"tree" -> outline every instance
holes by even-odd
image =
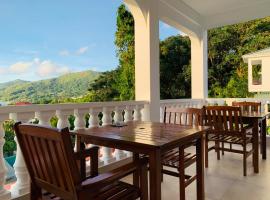
[[[123,4],[118,8],[117,17],[117,30],[115,36],[115,43],[117,50],[117,55],[119,59],[118,76],[116,81],[116,85],[119,91],[120,95],[120,100],[135,100],[135,48],[134,25],[134,19],[132,15],[126,8]]]
[[[176,35],[178,36],[173,36],[166,39],[160,42],[160,75],[161,99],[191,98],[191,69],[190,60],[191,56],[190,45],[190,40],[188,37],[184,37],[180,35]]]
[[[248,92],[247,64],[243,64],[242,55],[256,51],[270,46],[270,17],[265,18],[251,21],[244,23],[217,28],[213,29],[208,32],[209,38],[209,51],[208,49],[209,56],[208,58],[209,62],[209,97],[248,97],[254,95]]]

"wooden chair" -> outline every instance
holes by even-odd
[[[261,112],[261,102],[249,102],[243,101],[245,102],[232,102],[232,106],[235,106],[240,107],[242,112]],[[262,138],[262,131],[261,133],[262,127],[262,123],[263,122],[259,121],[259,129],[258,129],[260,134],[260,138]],[[262,152],[262,144],[261,146],[261,154]],[[250,122],[245,122],[244,120],[244,123],[248,123]],[[259,140],[262,141],[262,139]]]
[[[246,131],[250,131],[250,127],[249,129],[244,128],[242,120],[242,113],[240,107],[224,106],[207,106],[206,109],[205,125],[210,126],[210,130],[206,132],[205,143],[205,164],[208,168],[208,152],[215,149],[217,153],[217,159],[220,160],[220,151],[224,151],[242,154],[243,156],[243,175],[246,176],[247,172],[247,158],[253,154],[255,148],[259,148],[254,146],[255,144],[253,139],[254,135],[248,135]],[[232,148],[232,144],[242,146],[242,150]],[[208,143],[212,141],[215,145],[209,148]],[[225,144],[230,144],[229,148],[223,145]],[[248,151],[248,144],[252,144]],[[253,165],[254,163],[254,155],[253,157]]]
[[[126,200],[139,198],[144,199],[148,199],[147,178],[147,161],[143,160],[139,160],[135,163],[128,164],[107,173],[98,174],[98,147],[94,147],[78,152],[73,151],[70,135],[68,128],[60,130],[43,126],[28,124],[22,124],[18,122],[15,125],[15,132],[25,160],[31,179],[31,200],[52,199],[77,200],[103,200],[107,199],[120,200],[126,199]],[[118,180],[132,173],[139,173],[140,184],[141,188],[120,181]],[[89,177],[84,176],[84,172],[79,171],[86,166],[80,166],[80,163],[84,163],[86,157],[90,157],[91,169]]]
[[[236,106],[241,108],[242,112],[261,112],[261,102],[232,102],[232,106]]]
[[[196,163],[196,154],[188,153],[183,150],[183,148],[178,149],[174,149],[170,151],[163,155],[162,164],[162,170],[163,174],[171,175],[172,176],[179,177],[180,189],[180,199],[183,200],[185,199],[185,188],[194,181],[196,180],[196,173],[193,177],[185,174],[185,169],[192,165],[192,164]],[[165,108],[164,113],[164,118],[162,122],[172,124],[177,124],[185,126],[198,126],[203,125],[203,109],[193,108]],[[185,149],[192,146],[194,143],[185,145]],[[178,173],[169,169],[174,168],[178,170]],[[166,169],[163,168],[166,167]]]

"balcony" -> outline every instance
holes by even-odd
[[[50,119],[55,116],[58,118],[57,127],[61,128],[69,126],[68,116],[72,115],[76,118],[74,123],[75,129],[86,128],[85,114],[89,114],[89,128],[106,125],[112,123],[112,120],[117,121],[132,121],[147,120],[149,103],[145,101],[129,101],[125,102],[112,102],[96,103],[74,104],[33,105],[23,106],[14,106],[0,107],[0,125],[1,123],[0,147],[1,151],[4,144],[4,132],[1,127],[5,120],[11,119],[18,121],[27,122],[36,118],[39,124],[46,125],[50,125]],[[214,200],[237,199],[245,199],[251,195],[261,195],[262,199],[267,199],[267,188],[270,184],[268,175],[270,172],[267,166],[270,160],[260,161],[260,173],[256,175],[250,172],[247,177],[242,177],[241,158],[237,155],[228,153],[219,161],[217,161],[213,152],[210,152],[210,166],[206,171],[205,175],[206,181],[206,198]],[[16,180],[9,189],[4,181],[7,174],[7,170],[4,164],[3,153],[0,154],[0,195],[2,200],[15,199],[28,199],[29,189],[29,178],[20,149],[18,148],[16,154],[16,160],[14,166]],[[259,101],[262,102],[262,109],[268,110],[268,106],[270,99],[183,99],[181,100],[164,100],[160,101],[160,118],[162,122],[163,107],[201,107],[204,105],[222,105],[226,104],[230,105],[233,100]],[[100,158],[99,167],[102,172],[130,161],[131,153],[125,151],[104,147],[100,147]],[[165,176],[162,188],[162,194],[164,199],[177,199],[178,195],[178,179],[173,177]],[[195,184],[188,188],[187,196],[191,199],[195,199]],[[250,188],[256,188],[255,192]]]

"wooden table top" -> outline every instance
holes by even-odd
[[[251,118],[264,118],[268,116],[270,116],[270,112],[242,112],[242,117]]]
[[[184,143],[194,138],[194,139],[200,137],[204,131],[205,131],[209,128],[205,126],[190,127],[192,126],[184,126],[169,124],[149,122],[127,122],[126,126],[120,127],[113,127],[109,125],[101,127],[86,129],[80,129],[75,131],[78,136],[94,140],[104,141],[119,143],[127,143],[135,145],[142,145],[146,147],[156,147],[160,148],[177,145],[183,142]]]

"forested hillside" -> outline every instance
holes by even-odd
[[[21,101],[25,101],[33,103],[48,103],[61,102],[65,100],[63,99],[70,98],[74,98],[79,97],[86,94],[90,83],[99,77],[100,73],[93,71],[88,71],[79,72],[75,73],[71,73],[55,78],[40,81],[30,82],[19,80],[14,81],[2,84],[0,84],[0,101],[7,101],[13,103]]]

